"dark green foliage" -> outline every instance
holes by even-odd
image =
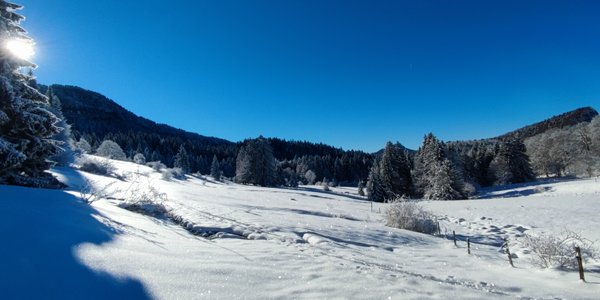
[[[526,139],[553,129],[560,129],[582,123],[589,123],[594,117],[598,116],[598,112],[590,107],[583,107],[548,119],[519,129],[496,138],[499,140],[511,140],[516,139],[522,142]]]
[[[221,179],[221,172],[220,165],[218,159],[216,155],[213,156],[213,161],[212,161],[210,174],[215,180],[220,181]]]
[[[191,171],[191,167],[190,158],[184,146],[182,145],[181,145],[176,156],[175,156],[173,164],[175,168],[180,168],[183,172],[187,174]]]
[[[261,136],[259,138],[247,141],[245,145],[239,151],[236,162],[236,182],[244,184],[252,184],[260,186],[273,186],[277,183],[275,159],[273,155],[273,151],[267,140]]]
[[[535,179],[535,177],[530,165],[529,158],[526,153],[526,149],[524,145],[521,141],[514,139],[500,143],[497,154],[491,164],[490,168],[492,172],[489,176],[493,176],[494,184],[508,184],[526,182]]]
[[[369,201],[380,202],[385,202],[386,192],[381,176],[380,167],[380,161],[376,160],[373,164],[368,177],[367,188],[367,193]]]
[[[399,144],[394,145],[390,142],[388,142],[384,150],[380,164],[380,175],[385,191],[385,199],[388,200],[394,199],[400,197],[409,197],[412,193],[412,183],[410,167],[407,162],[403,148]]]

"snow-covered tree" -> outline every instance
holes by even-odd
[[[386,192],[381,178],[380,166],[380,162],[376,159],[373,164],[368,177],[367,188],[367,196],[370,201],[379,202],[384,202],[386,196]]]
[[[133,161],[137,164],[145,164],[146,162],[146,160],[145,156],[141,153],[136,153],[133,158]]]
[[[10,42],[23,43],[32,43],[31,38],[27,36],[26,31],[19,26],[24,17],[15,12],[22,7],[6,1],[0,0],[0,40],[2,44],[0,51],[0,183],[44,187],[61,185],[53,177],[44,171],[50,168],[53,163],[48,159],[57,153],[57,149],[52,137],[60,131],[55,124],[58,120],[48,109],[48,99],[29,84],[34,80],[30,72],[22,72],[27,68],[31,69],[37,67],[32,63],[19,57],[5,45]]]
[[[390,142],[388,142],[384,150],[380,164],[380,176],[385,192],[385,199],[390,200],[404,196],[406,197],[411,195],[412,185],[411,172],[405,156],[403,148],[399,145],[394,145]]]
[[[50,159],[54,161],[61,166],[66,166],[75,161],[75,146],[71,134],[71,126],[67,123],[62,111],[62,105],[60,100],[53,92],[52,87],[49,87],[45,96],[49,99],[50,111],[60,120],[55,124],[61,131],[52,138],[57,141],[57,145],[60,151]]]
[[[365,192],[364,191],[365,185],[363,181],[359,181],[358,186],[358,195],[363,196],[365,196]]]
[[[187,151],[183,145],[181,145],[177,154],[174,159],[174,167],[176,168],[180,168],[186,174],[190,172],[191,170],[190,158],[187,152]]]
[[[79,141],[75,143],[76,148],[80,150],[81,152],[86,153],[90,153],[92,152],[92,148],[88,141],[82,137],[81,137]]]
[[[437,139],[433,134],[429,133],[425,138],[423,144],[415,156],[415,165],[413,175],[418,196],[431,200],[452,200],[464,198],[465,196],[463,191],[464,183],[458,172],[448,158],[446,157],[444,144]]]
[[[221,173],[220,165],[218,159],[216,155],[214,155],[213,158],[211,165],[211,170],[210,174],[215,180],[220,181],[221,179]]]
[[[526,149],[524,144],[518,140],[513,139],[511,140],[503,141],[500,145],[496,156],[492,162],[490,167],[490,171],[494,177],[496,184],[506,184],[526,182],[535,179],[533,172],[530,165],[529,158],[526,153]]]
[[[100,145],[96,151],[96,155],[117,160],[126,160],[127,158],[121,147],[115,142],[111,140],[104,140]]]
[[[315,173],[311,170],[309,170],[304,173],[304,176],[307,181],[307,184],[312,185],[315,183],[317,177]]]
[[[262,186],[271,186],[275,184],[276,161],[273,155],[273,151],[267,140],[261,136],[259,138],[247,141],[246,145],[241,148],[238,154],[236,162],[236,182],[246,184],[252,184]]]

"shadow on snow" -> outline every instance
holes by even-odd
[[[67,299],[145,299],[151,297],[140,281],[130,278],[117,278],[105,272],[96,271],[83,264],[76,255],[76,248],[85,243],[99,245],[112,241],[118,231],[96,220],[93,216],[101,214],[74,196],[59,190],[33,189],[9,186],[0,186],[0,210],[4,215],[0,221],[0,234],[5,242],[0,248],[3,265],[0,274],[0,289],[4,298],[9,299],[21,298],[34,299],[54,298]]]

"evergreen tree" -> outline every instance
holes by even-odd
[[[213,158],[211,166],[211,170],[210,174],[215,180],[220,181],[221,179],[221,172],[220,165],[218,159],[216,155],[214,155]]]
[[[376,160],[373,164],[368,177],[367,188],[368,200],[376,202],[384,202],[386,196],[386,192],[380,174],[381,174],[380,169],[380,162]]]
[[[19,40],[25,42],[31,42],[25,31],[19,24],[25,18],[15,12],[22,7],[21,6],[0,0],[0,40],[4,46],[0,49],[0,183],[42,187],[56,187],[60,186],[57,180],[44,171],[53,166],[49,158],[58,152],[52,137],[60,131],[54,124],[59,120],[48,109],[48,99],[29,84],[35,79],[30,75],[22,72],[22,68],[36,68],[34,64],[16,56],[3,44],[7,42]]]
[[[57,141],[59,152],[51,158],[54,161],[60,166],[66,166],[73,162],[74,162],[75,150],[75,146],[71,134],[71,126],[67,123],[62,111],[62,107],[60,99],[54,94],[51,87],[47,90],[46,96],[49,100],[50,110],[59,120],[55,125],[61,130],[52,138]]]
[[[451,200],[463,198],[464,196],[463,190],[464,184],[460,175],[448,158],[446,157],[444,144],[438,140],[433,134],[429,133],[425,138],[423,144],[415,156],[415,167],[413,175],[416,183],[415,185],[418,195],[430,200]]]
[[[404,155],[404,151],[400,145],[394,145],[390,142],[387,142],[380,164],[380,176],[385,193],[385,199],[390,200],[399,197],[411,195],[412,183],[410,168]]]
[[[275,174],[276,172],[276,162],[273,155],[273,151],[267,140],[261,136],[259,138],[247,141],[245,146],[241,148],[238,154],[236,162],[236,182],[246,184],[252,184],[262,186],[273,186],[276,182]]]
[[[181,145],[176,156],[174,157],[173,166],[176,168],[181,168],[184,173],[188,173],[191,171],[190,158],[187,152],[187,151],[183,145]]]
[[[491,165],[490,170],[496,184],[508,184],[526,182],[535,179],[526,151],[525,145],[520,141],[516,139],[513,139],[504,141],[499,145],[498,152]]]
[[[364,183],[363,181],[359,181],[358,188],[358,195],[363,196],[365,196],[364,187],[365,189]]]
[[[75,145],[77,149],[84,153],[90,153],[92,152],[92,148],[88,141],[85,138],[81,137],[77,143]]]

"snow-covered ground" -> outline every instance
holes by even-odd
[[[72,187],[70,191],[54,191],[0,186],[0,234],[5,240],[0,246],[0,294],[12,298],[132,298],[193,299],[197,298],[236,299],[302,298],[378,299],[455,298],[466,299],[499,298],[547,298],[598,299],[600,292],[600,262],[587,263],[587,283],[579,282],[577,272],[535,269],[530,263],[528,252],[517,245],[523,234],[539,232],[559,232],[564,228],[579,232],[588,239],[600,240],[600,186],[595,180],[577,180],[491,190],[478,200],[424,202],[424,206],[439,216],[443,232],[455,231],[460,238],[471,237],[473,254],[468,255],[463,241],[456,248],[452,241],[442,236],[432,236],[386,227],[382,220],[386,204],[372,204],[356,194],[356,188],[333,188],[330,193],[312,185],[293,189],[265,188],[217,182],[206,178],[189,176],[186,180],[163,181],[160,174],[149,168],[125,162],[115,162],[118,177],[105,177],[65,168],[57,168],[52,172]],[[117,205],[133,191],[138,193],[149,185],[168,195],[165,204],[187,229],[166,219],[158,219],[122,209]],[[87,182],[99,189],[105,187],[110,199],[98,200],[89,205],[80,200],[80,190]],[[510,267],[498,244],[505,236],[515,243],[515,268]]]

